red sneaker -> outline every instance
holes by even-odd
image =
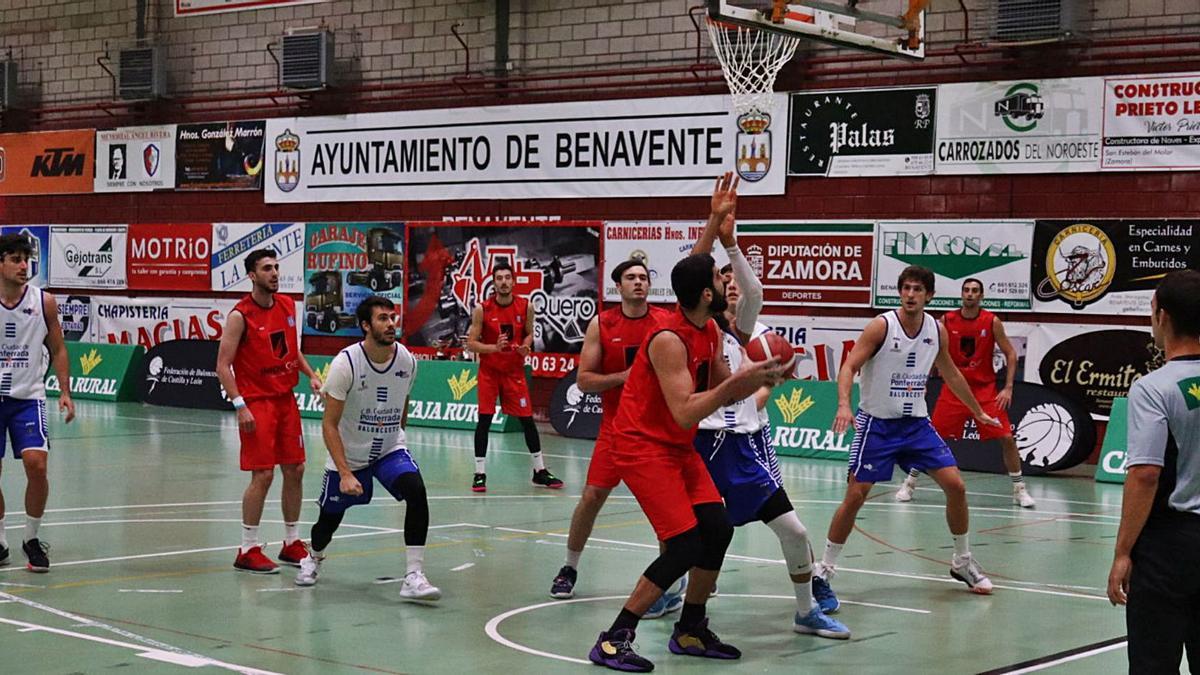
[[[299,567],[300,561],[309,555],[308,549],[302,540],[297,539],[290,544],[284,545],[277,557],[280,562],[289,565]]]
[[[255,546],[243,552],[240,549],[234,564],[235,569],[255,574],[277,574],[279,571],[278,566],[263,554],[260,546]]]

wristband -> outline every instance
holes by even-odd
[[[242,396],[238,396],[231,400],[235,410],[240,410],[246,407],[246,402]]]
[[[741,254],[740,248],[736,245],[729,247],[725,247],[725,251],[728,257],[732,260],[733,257],[742,255]]]

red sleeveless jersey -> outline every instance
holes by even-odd
[[[297,384],[299,376],[300,354],[296,329],[294,300],[286,295],[275,294],[272,306],[265,308],[257,304],[248,293],[233,308],[244,316],[245,328],[234,358],[233,369],[239,393],[248,400],[286,395],[290,395]]]
[[[986,309],[980,309],[979,315],[973,319],[965,319],[959,310],[947,312],[943,318],[949,339],[948,351],[953,361],[960,370],[969,384],[973,389],[985,386],[994,386],[996,382],[996,375],[993,364],[995,341],[993,326],[995,315]]]
[[[524,374],[524,358],[514,350],[523,342],[526,336],[525,329],[528,310],[528,300],[514,295],[512,302],[507,305],[500,305],[493,296],[482,304],[482,328],[480,341],[486,344],[497,344],[500,334],[508,335],[508,347],[502,352],[479,355],[481,367],[495,373]]]
[[[622,306],[618,306],[599,313],[598,320],[601,355],[600,373],[605,374],[619,373],[631,367],[644,340],[658,322],[672,314],[669,310],[649,305],[647,314],[638,318],[627,317],[623,312]],[[602,392],[602,426],[609,425],[615,420],[624,386],[618,386]]]
[[[668,316],[662,318],[647,336],[637,355],[622,393],[619,410],[614,421],[614,431],[621,437],[612,449],[615,454],[644,453],[651,447],[661,452],[672,451],[694,453],[693,441],[698,427],[684,429],[678,425],[667,407],[657,375],[650,361],[647,346],[654,336],[662,332],[672,332],[680,337],[687,349],[688,369],[696,393],[709,389],[714,358],[721,356],[721,340],[717,326],[710,318],[700,329],[690,322],[681,310],[677,309]]]

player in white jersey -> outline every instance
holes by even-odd
[[[315,585],[326,550],[348,507],[371,502],[374,481],[378,481],[396,500],[407,502],[404,527],[407,567],[400,593],[401,599],[438,600],[442,592],[428,582],[423,572],[423,558],[429,523],[428,499],[422,477],[406,446],[405,431],[408,399],[418,366],[412,354],[396,340],[396,316],[393,302],[380,296],[370,296],[359,305],[356,314],[364,340],[342,350],[331,363],[322,391],[326,400],[321,431],[329,453],[321,494],[318,499],[320,514],[311,531],[311,553],[302,560],[295,584],[302,586]]]
[[[0,459],[4,457],[6,444],[11,443],[14,459],[22,460],[27,480],[24,503],[26,516],[22,544],[29,571],[43,573],[49,571],[48,546],[38,535],[48,496],[47,463],[48,451],[46,395],[44,379],[47,368],[46,357],[51,358],[61,391],[58,407],[68,423],[74,419],[75,409],[70,393],[69,362],[55,297],[29,284],[29,262],[33,247],[25,236],[18,234],[0,235],[0,312],[3,332],[0,336]],[[10,557],[6,535],[5,502],[0,493],[0,565],[7,564]]]
[[[817,566],[817,575],[827,582],[834,574],[836,561],[854,525],[855,518],[875,482],[890,480],[897,462],[905,472],[914,467],[925,472],[941,487],[947,499],[946,516],[954,544],[950,575],[963,582],[975,593],[990,594],[993,586],[971,554],[968,545],[969,515],[965,487],[952,452],[932,427],[925,401],[926,383],[931,367],[936,364],[949,389],[967,406],[979,424],[997,426],[999,421],[983,412],[969,386],[949,355],[947,330],[923,310],[934,293],[934,273],[917,265],[905,268],[897,279],[901,308],[872,319],[861,335],[838,374],[838,412],[832,429],[841,435],[854,423],[855,434],[850,453],[848,487],[843,500],[832,519],[822,560]],[[859,411],[853,416],[850,405],[853,377],[862,371]]]

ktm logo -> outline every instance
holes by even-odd
[[[48,148],[40,155],[35,158],[32,166],[31,177],[46,177],[83,176],[85,167],[86,153],[74,153],[75,148]]]

